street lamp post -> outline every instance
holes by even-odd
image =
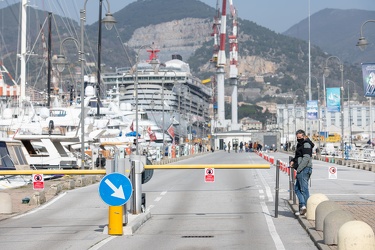
[[[320,112],[320,104],[321,106],[320,99],[320,84],[317,77],[312,75],[307,79],[311,79],[311,77],[315,78],[317,86],[318,96],[318,118],[317,116],[318,120],[318,147],[320,153],[321,140],[320,133],[320,121],[321,117]],[[311,83],[311,80],[310,81]],[[307,110],[306,111],[307,113]]]
[[[136,126],[135,133],[136,131],[136,156],[139,160],[133,168],[131,173],[132,181],[134,189],[134,193],[132,199],[132,214],[139,214],[141,210],[142,200],[142,175],[140,163],[139,152],[139,139],[138,133],[139,126],[138,115],[138,86],[139,82],[138,73],[139,55],[142,48],[149,47],[152,49],[152,47],[148,45],[142,45],[138,50],[136,56],[136,62],[134,71],[135,77],[134,85],[135,87],[135,96],[136,104],[135,108],[136,110],[135,114]],[[152,58],[150,64],[155,64],[157,63],[155,58]]]
[[[96,109],[97,107],[97,111],[96,114],[99,118],[100,112],[100,86],[101,78],[100,74],[101,72],[102,42],[102,22],[104,23],[107,30],[111,30],[116,22],[115,18],[111,15],[109,1],[107,0],[108,7],[108,11],[105,15],[105,16],[102,21],[102,16],[103,0],[99,0],[99,14],[98,41],[98,61],[97,82],[97,100],[98,98]],[[81,15],[83,15],[83,18],[81,18],[81,24],[83,20],[83,26],[86,19],[86,4],[88,0],[85,1],[84,10],[82,11],[81,9]],[[82,25],[81,30],[81,32],[83,27]],[[80,35],[83,36],[83,34]]]
[[[368,42],[364,36],[363,33],[363,29],[364,25],[370,22],[375,23],[375,20],[367,20],[361,25],[360,32],[360,37],[356,45],[357,46],[362,50],[364,50],[368,44]],[[373,131],[372,114],[372,99],[371,95],[369,98],[370,106],[370,126],[371,132],[370,134],[371,138],[371,142],[373,139]]]
[[[348,86],[347,90],[348,94],[348,114],[349,118],[348,121],[349,119],[350,135],[350,147],[352,144],[352,119],[350,103],[350,83],[354,84],[353,85],[354,88],[356,84],[356,83],[350,80],[346,80],[346,82]]]
[[[181,106],[180,108],[181,98],[182,84],[177,81],[177,77],[175,77],[175,81],[172,90],[172,92],[174,88],[175,89],[174,91],[178,96],[178,107],[177,105],[178,115],[179,131],[178,136],[179,134],[179,139],[178,144],[180,144],[181,138]]]
[[[324,77],[328,77],[328,76],[330,72],[328,66],[328,61],[331,59],[335,59],[338,61],[340,69],[341,75],[341,82],[340,101],[340,105],[341,123],[341,149],[342,153],[341,155],[343,160],[344,141],[344,120],[343,101],[344,82],[343,71],[343,64],[340,59],[336,56],[331,56],[326,59],[326,62],[324,70]]]
[[[81,114],[80,118],[81,136],[81,168],[84,169],[85,151],[84,143],[85,141],[84,134],[85,129],[84,116],[84,95],[85,97],[84,90],[85,92],[84,83],[84,64],[85,60],[84,45],[84,25],[86,17],[85,12],[86,14],[86,4],[88,0],[86,0],[84,4],[84,9],[80,9],[80,23],[81,27],[80,38],[80,44],[75,38],[69,37],[65,39],[61,42],[60,53],[62,50],[62,45],[65,41],[69,40],[73,40],[77,46],[80,55],[79,60],[81,64],[81,101]],[[58,65],[57,67],[60,72],[64,69],[66,63],[65,56],[60,55],[57,56],[57,60],[56,64]],[[116,22],[110,13],[106,13],[108,18],[103,19],[103,23],[104,21],[110,27]],[[109,2],[107,0],[108,5],[109,7]]]
[[[175,82],[176,80],[177,75],[175,71],[167,70],[166,70],[163,75],[162,82],[162,120],[163,138],[163,152],[165,152],[165,114],[164,103],[165,99],[164,92],[165,78],[167,73],[169,72],[173,72],[175,76]]]
[[[61,72],[64,70],[65,66],[67,63],[65,56],[62,55],[62,49],[64,42],[68,41],[69,40],[73,41],[76,45],[79,52],[79,60],[81,64],[81,112],[80,117],[81,137],[81,168],[84,169],[85,155],[85,150],[84,141],[85,143],[84,133],[85,129],[84,128],[85,124],[84,123],[84,91],[84,65],[85,57],[84,59],[83,40],[81,36],[81,43],[79,47],[79,43],[75,38],[71,37],[69,37],[64,39],[61,43],[60,48],[60,53],[57,57],[56,63],[58,71]]]
[[[287,131],[286,135],[287,133],[286,137],[284,132],[285,139],[285,142],[287,151],[289,151],[289,114],[288,103],[288,99],[291,99],[292,101],[294,100],[290,97],[287,97],[285,100],[285,105],[287,121]],[[283,124],[284,124],[284,120],[286,119],[283,119]],[[283,133],[284,131],[284,126],[283,127]],[[283,112],[283,116],[284,118],[284,114]]]
[[[368,43],[367,39],[363,36],[363,29],[364,25],[370,22],[374,22],[375,24],[375,20],[369,20],[365,21],[361,26],[360,31],[360,37],[356,45],[357,46],[362,50],[364,50],[368,44]]]
[[[136,155],[139,155],[139,151],[138,129],[138,118],[139,114],[138,109],[138,83],[139,85],[138,78],[138,72],[139,56],[141,49],[143,49],[147,47],[153,49],[150,45],[142,45],[138,50],[136,56],[136,62],[134,71],[135,75],[135,84],[134,82],[135,88],[135,93],[136,105],[135,109],[136,109],[135,115],[136,125]],[[156,65],[157,63],[155,58],[152,58],[151,62],[149,63],[152,65]]]
[[[301,92],[304,99],[304,112],[305,114],[302,115],[304,116],[302,116],[304,120],[304,129],[306,132],[306,102],[307,102],[305,92],[301,89],[297,89],[294,94],[296,95],[294,96],[298,96],[297,93],[299,91]],[[294,108],[296,107],[296,103],[294,103]],[[297,101],[296,99],[295,97],[295,101]]]
[[[162,80],[162,104],[161,102],[162,106],[162,129],[163,133],[162,136],[163,152],[162,150],[163,154],[163,159],[165,155],[165,125],[164,104],[164,87],[165,79],[165,75],[167,71],[165,71]]]

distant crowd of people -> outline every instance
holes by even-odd
[[[227,143],[224,142],[223,147],[224,151],[226,151],[230,154],[231,150],[237,153],[238,152],[249,152],[262,151],[262,149],[266,150],[275,151],[273,152],[277,151],[277,148],[275,144],[274,144],[271,146],[265,145],[264,149],[262,144],[258,142],[254,142],[254,143],[251,141],[243,143],[242,141],[238,144],[237,142],[233,142],[233,144],[232,145],[230,141]]]

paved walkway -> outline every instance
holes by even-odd
[[[341,206],[343,210],[351,212],[356,220],[360,220],[366,223],[371,226],[375,233],[375,202],[362,202],[338,201],[337,203]],[[305,216],[299,216],[298,219],[303,228],[307,231],[317,247],[322,250],[336,250],[338,249],[337,245],[328,245],[324,244],[323,237],[323,231],[317,231],[315,228],[315,221],[307,220]],[[295,213],[298,209],[298,205],[293,205],[293,201],[289,201],[289,205]]]
[[[338,201],[337,203],[341,206],[343,210],[351,212],[356,220],[360,220],[367,223],[367,224],[371,226],[374,232],[375,232],[375,201],[370,202],[352,201]]]
[[[375,233],[375,173],[373,169],[367,170],[359,169],[354,165],[340,165],[335,163],[315,160],[313,162],[313,172],[310,189],[310,194],[319,193],[326,195],[331,201],[334,201],[341,206],[342,210],[349,211],[354,217],[356,219],[364,222],[371,226]],[[332,246],[325,245],[323,239],[323,232],[315,230],[315,221],[308,221],[304,215],[297,218],[299,219],[301,225],[305,228],[316,245],[320,249],[338,249],[336,245]],[[268,153],[268,157],[273,156],[275,161],[278,159],[284,162],[288,162],[289,154],[277,153]],[[333,166],[337,168],[337,179],[329,179],[328,169]],[[289,200],[288,202],[293,211],[297,211],[298,206],[293,204],[293,200]],[[283,175],[282,171],[280,174]]]

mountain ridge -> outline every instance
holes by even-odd
[[[373,61],[375,56],[375,52],[374,48],[375,38],[374,32],[370,32],[373,27],[364,26],[364,34],[370,44],[366,50],[367,51],[360,51],[356,45],[360,35],[360,29],[363,22],[372,19],[375,15],[375,11],[370,11],[353,9],[347,10],[334,9],[326,8],[310,16],[310,26],[311,30],[310,35],[310,39],[311,43],[318,46],[328,53],[335,55],[342,59],[342,60],[351,64],[359,64],[368,61]],[[291,27],[282,34],[306,41],[308,41],[308,19],[304,19]]]
[[[213,76],[216,68],[210,64],[213,48],[212,31],[211,27],[215,9],[199,1],[183,0],[177,2],[173,0],[141,0],[131,3],[123,9],[113,14],[117,21],[116,30],[108,31],[103,28],[102,41],[102,71],[114,71],[118,67],[128,67],[133,66],[137,51],[141,46],[154,44],[161,49],[160,56],[167,58],[173,53],[183,54],[194,74],[203,79]],[[304,41],[274,32],[251,21],[238,18],[239,26],[239,50],[240,88],[262,88],[258,96],[244,94],[246,101],[256,102],[261,99],[276,100],[269,91],[263,91],[271,85],[276,91],[285,95],[291,95],[295,89],[306,89],[306,80],[308,76],[308,44]],[[85,43],[88,63],[94,64],[96,55],[95,46],[97,39],[97,23],[85,26],[88,37]],[[325,59],[329,56],[317,46],[311,46],[312,74],[320,79],[325,65]],[[361,77],[359,66],[345,65],[345,77],[360,83]],[[77,23],[73,21],[68,21],[69,27],[61,27],[59,33],[64,38],[78,33],[79,28]],[[338,67],[332,67],[331,81],[333,86],[340,86],[340,73]],[[77,63],[77,51],[73,44],[67,45],[66,51],[71,62]],[[58,54],[59,42],[55,34],[53,53]],[[147,53],[142,51],[139,55],[142,60],[147,57]],[[228,20],[227,34],[231,33],[230,20]],[[314,89],[313,94],[316,99],[317,93]],[[226,43],[226,52],[230,46]],[[285,101],[282,97],[277,101]],[[95,68],[91,68],[94,73]]]

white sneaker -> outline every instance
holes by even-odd
[[[300,210],[301,211],[295,212],[296,217],[297,216],[298,216],[306,214],[306,209],[307,211],[306,206],[302,206]]]

